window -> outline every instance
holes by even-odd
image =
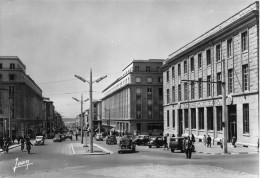
[[[172,110],[172,127],[175,128],[175,110]]]
[[[147,77],[147,83],[152,83],[152,77]]]
[[[150,66],[146,66],[146,72],[150,72]]]
[[[217,125],[217,131],[221,131],[222,129],[222,106],[217,106],[216,109]]]
[[[3,100],[2,93],[4,92],[0,91],[0,114],[3,114],[3,105],[2,104]]]
[[[175,86],[172,86],[172,102],[175,102]]]
[[[151,119],[152,119],[152,110],[148,110],[148,118]]]
[[[10,63],[10,69],[15,69],[15,64],[14,63]]]
[[[167,89],[167,104],[169,104],[170,100],[170,96],[169,89]]]
[[[167,70],[166,75],[166,79],[168,83],[169,81],[169,71]]]
[[[204,108],[200,108],[198,109],[199,119],[199,130],[205,129],[204,128]]]
[[[175,76],[175,71],[173,66],[172,68],[172,77],[174,80]]]
[[[185,59],[184,64],[184,74],[187,73],[187,61]]]
[[[188,109],[184,109],[184,122],[185,126],[183,127],[188,128],[189,128],[188,122],[189,124],[188,120],[189,116],[188,118]]]
[[[167,110],[167,127],[169,127],[169,110]]]
[[[148,96],[152,96],[152,87],[147,87],[147,94]]]
[[[245,91],[249,90],[249,76],[248,69],[248,65],[244,65],[242,66],[242,70],[243,84],[243,91]]]
[[[229,69],[228,72],[228,93],[230,93],[228,94],[233,93],[233,69]]]
[[[243,52],[247,50],[248,50],[248,32],[247,31],[243,33],[242,32],[241,37],[242,51]]]
[[[195,108],[191,108],[191,129],[196,129],[196,109]]]
[[[140,83],[141,81],[141,77],[136,77],[136,83]]]
[[[202,98],[203,94],[203,92],[202,94],[203,90],[202,86],[203,88],[202,83],[202,78],[199,78],[198,86],[199,90],[199,98]]]
[[[9,86],[9,95],[13,95],[14,93],[14,86]]]
[[[0,63],[0,69],[4,68],[3,67],[2,63]]]
[[[207,65],[210,65],[211,63],[211,50],[209,48],[206,52]]]
[[[136,88],[136,95],[141,95],[141,89],[140,88]]]
[[[227,57],[231,57],[232,55],[232,39],[231,39],[227,41]]]
[[[211,76],[207,76],[207,96],[211,96]]]
[[[202,53],[198,54],[198,68],[200,69],[202,66],[202,54],[200,54]]]
[[[139,72],[139,66],[135,66],[135,72]]]
[[[148,99],[147,101],[147,105],[150,106],[152,106],[152,99]]]
[[[249,104],[243,104],[243,133],[245,134],[249,134]]]
[[[185,101],[188,100],[188,84],[186,83],[184,83],[184,99]]]
[[[159,97],[162,97],[163,95],[163,88],[159,88],[158,90],[159,94]]]
[[[182,75],[181,74],[181,64],[178,64],[178,76]]]
[[[1,73],[0,75],[0,81],[2,81],[3,80],[2,75]]]
[[[193,56],[190,60],[190,65],[191,71],[194,71],[194,58]]]
[[[9,74],[9,80],[11,81],[15,80],[15,75],[13,74]]]
[[[136,113],[136,118],[139,119],[141,118],[141,110],[137,110]]]
[[[207,110],[207,129],[209,130],[213,130],[213,107],[208,107]]]
[[[191,82],[191,98],[192,100],[195,99],[195,86],[194,82]]]
[[[162,83],[163,81],[162,77],[158,77],[158,83]]]
[[[221,47],[222,46],[218,45],[216,47],[216,61],[220,61],[221,57]]]
[[[222,85],[221,87],[222,83],[221,79],[222,81],[221,77],[221,73],[217,73],[217,95],[221,95],[222,93],[222,87],[221,89]]]
[[[181,85],[179,83],[178,88],[178,101],[181,101]]]

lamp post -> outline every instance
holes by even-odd
[[[107,75],[103,76],[92,82],[92,69],[90,69],[90,80],[88,81],[82,77],[78,75],[75,75],[75,77],[84,82],[88,82],[89,84],[89,88],[90,96],[89,98],[90,102],[89,121],[90,137],[90,153],[93,153],[93,119],[92,102],[92,85],[95,81],[97,83],[99,82],[105,78],[107,77]]]
[[[105,110],[109,112],[109,118],[108,127],[109,135],[111,135],[110,128],[110,109],[103,108],[105,109]]]
[[[81,101],[80,101],[76,98],[72,97],[74,100],[81,103],[81,116],[80,120],[81,126],[81,144],[83,144],[83,102],[85,102],[89,100],[90,99],[87,99],[83,101],[83,96],[81,93]]]

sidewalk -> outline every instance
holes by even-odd
[[[13,142],[15,143],[11,143],[10,147],[9,145],[9,150],[17,147],[21,145],[17,143],[19,142]],[[3,151],[0,147],[0,153],[3,152]]]
[[[210,148],[204,145],[203,142],[199,142],[197,140],[194,144],[195,148],[195,154],[206,154],[215,155],[232,154],[259,154],[259,152],[257,148],[255,147],[244,147],[241,145],[237,145],[234,149],[234,146],[229,143],[227,145],[227,149],[228,153],[224,153],[224,152],[220,145],[215,144],[213,145],[212,143],[211,148]]]
[[[110,152],[104,148],[103,148],[98,145],[94,143],[93,146],[93,153],[90,153],[90,149],[89,144],[87,146],[89,147],[85,147],[83,146],[85,145],[78,142],[74,142],[76,143],[71,143],[70,145],[72,150],[72,154],[75,155],[103,155],[112,153]]]

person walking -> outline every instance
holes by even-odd
[[[185,147],[186,155],[186,159],[191,159],[192,151],[192,144],[193,146],[192,141],[189,136],[188,137],[185,141]]]
[[[204,135],[203,140],[204,145],[206,146],[207,144],[207,140],[206,135]]]
[[[192,139],[191,140],[194,145],[195,142],[195,137],[192,133]]]
[[[167,149],[167,138],[166,133],[163,139],[165,140],[163,140],[164,142],[164,150]]]
[[[207,140],[207,147],[210,147],[211,149],[211,139],[210,135],[208,135]]]

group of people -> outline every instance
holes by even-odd
[[[11,138],[7,136],[2,137],[1,135],[0,137],[0,148],[4,150],[5,149],[9,147],[11,142]],[[31,146],[32,144],[30,140],[30,139],[29,135],[25,136],[26,137],[19,136],[17,139],[19,145],[21,142],[21,149],[23,150],[24,145],[26,144],[26,146],[30,145]],[[13,140],[14,137],[12,137],[12,141],[14,142],[14,138]]]

